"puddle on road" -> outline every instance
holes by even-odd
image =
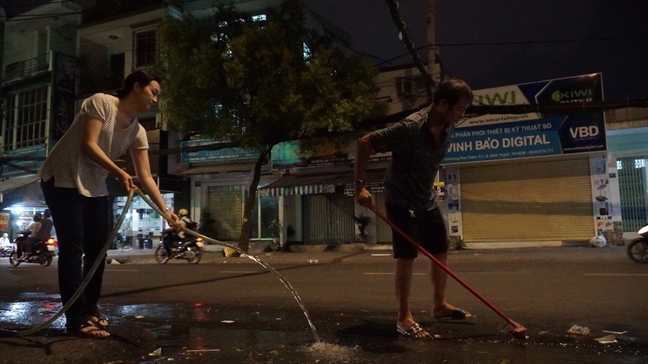
[[[356,360],[356,350],[352,348],[339,345],[322,342],[318,342],[305,348],[305,352],[313,355],[315,359],[320,359],[325,360],[326,363],[348,363]]]
[[[61,309],[60,303],[45,301],[21,301],[19,302],[0,302],[0,310],[2,313],[0,316],[0,324],[4,327],[30,327],[38,325],[48,320]],[[65,329],[65,320],[61,317],[56,320],[52,323],[51,327],[55,329]]]

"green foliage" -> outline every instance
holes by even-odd
[[[298,0],[285,0],[278,9],[267,9],[267,21],[254,23],[248,15],[238,12],[233,6],[220,6],[212,18],[203,20],[188,16],[181,20],[167,18],[160,28],[161,67],[164,78],[162,106],[174,128],[181,131],[198,131],[217,140],[228,140],[246,147],[253,147],[263,150],[283,141],[308,138],[317,135],[352,131],[364,119],[376,115],[378,109],[374,100],[375,86],[373,80],[376,72],[367,61],[359,57],[348,56],[333,46],[331,40],[306,28],[304,14]],[[304,58],[304,43],[308,46],[309,54]]]
[[[449,246],[451,250],[462,250],[467,249],[467,247],[461,237],[455,236],[450,236],[449,239]]]
[[[362,214],[361,214],[357,217],[355,217],[356,224],[358,225],[358,228],[361,236],[366,236],[366,230],[365,232],[366,227],[370,222],[371,221],[370,217]]]
[[[180,20],[168,17],[159,28],[160,61],[155,71],[164,77],[161,106],[170,125],[176,130],[183,132],[195,131],[219,141],[230,141],[240,146],[259,150],[259,157],[246,200],[239,244],[239,248],[246,250],[250,231],[249,222],[258,183],[261,163],[268,157],[272,147],[278,143],[299,139],[306,145],[325,135],[351,132],[365,119],[378,116],[383,109],[376,103],[374,78],[377,72],[367,60],[357,56],[349,56],[334,46],[332,40],[306,27],[305,15],[300,0],[284,0],[279,7],[266,10],[267,21],[256,22],[247,14],[239,12],[233,5],[219,5],[212,18],[198,19],[188,16]]]
[[[277,219],[274,219],[270,222],[269,227],[270,231],[271,230],[272,237],[279,237],[281,231],[282,225],[281,221]]]

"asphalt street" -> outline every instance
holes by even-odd
[[[45,268],[35,265],[9,266],[6,258],[0,258],[0,363],[142,363],[146,362],[297,363],[648,363],[647,313],[644,307],[648,282],[648,266],[630,262],[621,246],[604,248],[545,248],[452,251],[450,268],[507,315],[527,328],[529,339],[515,340],[507,331],[508,324],[456,282],[450,282],[448,289],[448,301],[475,314],[476,318],[469,322],[438,323],[430,317],[430,290],[426,258],[421,257],[415,266],[414,287],[411,303],[415,318],[435,336],[434,340],[415,342],[398,336],[395,330],[392,259],[383,251],[316,253],[275,253],[258,256],[277,270],[297,292],[306,310],[302,310],[289,290],[275,275],[247,258],[223,258],[208,254],[198,266],[180,262],[157,265],[149,255],[119,257],[124,264],[107,265],[101,307],[111,323],[112,339],[91,340],[65,335],[62,319],[57,319],[50,328],[27,337],[16,337],[15,333],[43,322],[61,307],[57,297],[56,264]],[[588,334],[571,334],[567,331],[575,325],[588,328]],[[612,334],[614,343],[603,344],[595,340]]]

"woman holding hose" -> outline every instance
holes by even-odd
[[[117,158],[130,151],[138,180],[151,199],[174,223],[178,218],[167,206],[151,174],[148,156],[148,143],[145,130],[139,123],[136,117],[138,113],[148,110],[156,104],[161,90],[159,80],[145,71],[139,70],[127,75],[122,89],[115,96],[99,93],[86,99],[70,127],[50,152],[39,172],[44,197],[53,217],[59,245],[58,277],[62,304],[66,304],[78,289],[96,260],[100,259],[101,263],[81,295],[66,312],[66,327],[68,331],[88,338],[105,338],[111,335],[107,331],[108,322],[100,315],[98,306],[105,263],[105,259],[99,256],[111,230],[109,215],[110,210],[106,180],[110,173],[126,191],[136,188],[132,177],[114,163]]]

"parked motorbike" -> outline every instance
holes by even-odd
[[[11,245],[7,245],[5,246],[0,246],[0,257],[9,257],[13,251],[13,246]]]
[[[629,244],[627,249],[628,255],[633,262],[642,263],[648,263],[648,224],[638,231],[640,237],[635,239]]]
[[[36,243],[32,248],[32,252],[21,258],[18,255],[18,244],[20,244],[28,238],[30,234],[28,231],[23,233],[19,233],[19,236],[13,241],[13,250],[9,258],[10,265],[17,266],[22,263],[37,263],[45,267],[49,266],[51,264],[56,248],[56,242],[52,237],[46,240],[42,240]]]
[[[179,241],[172,242],[171,254],[170,257],[167,253],[163,243],[165,239],[169,238],[168,234],[173,234],[171,233],[166,233],[163,237],[155,252],[156,261],[161,264],[165,264],[171,259],[186,259],[188,263],[196,264],[201,260],[203,252],[202,253],[203,243],[202,238],[198,238],[191,236],[189,236]]]

